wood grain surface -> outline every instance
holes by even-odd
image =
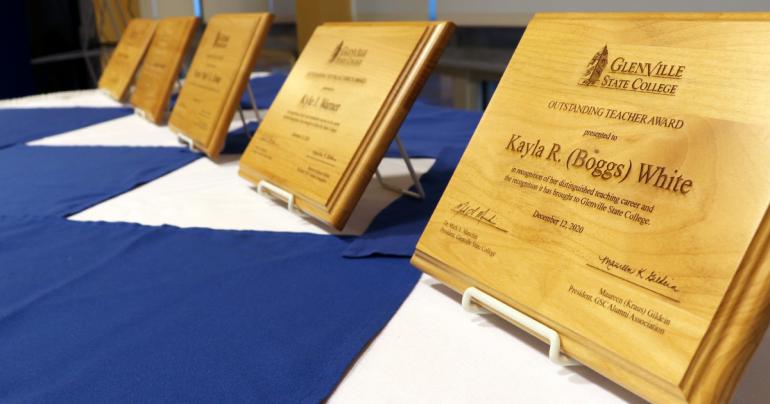
[[[238,106],[273,18],[271,13],[220,14],[211,18],[202,37],[170,118],[169,127],[172,131],[180,133],[194,141],[195,147],[211,158],[217,158],[223,148],[231,120]]]
[[[115,100],[122,101],[126,96],[128,90],[133,81],[134,77],[152,38],[157,22],[149,19],[132,19],[128,24],[116,48],[112,54],[98,82],[98,88],[104,91]]]
[[[188,46],[198,24],[198,19],[194,17],[170,17],[162,20],[157,24],[156,30],[137,77],[136,88],[131,97],[131,104],[140,111],[143,116],[152,122],[160,124],[167,118],[169,102],[172,90],[180,72]]]
[[[767,211],[770,200],[770,27],[767,14],[538,14],[530,23],[452,179],[419,242],[412,263],[460,292],[473,285],[556,330],[562,337],[564,352],[645,398],[657,402],[727,402],[744,367],[768,325]]]
[[[292,193],[299,209],[337,228],[343,227],[442,51],[454,25],[444,22],[358,23],[327,23],[317,28],[241,159],[240,175],[255,183],[266,180]]]

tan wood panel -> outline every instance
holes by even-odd
[[[202,37],[181,91],[169,121],[170,129],[193,140],[196,147],[212,158],[218,157],[224,145],[230,123],[244,91],[273,17],[271,13],[254,13],[250,14],[220,14],[211,18]]]
[[[135,107],[149,120],[157,124],[162,123],[166,118],[170,96],[175,83],[178,77],[188,46],[197,26],[198,22],[197,17],[172,17],[163,19],[159,22],[137,78],[136,88],[131,97],[131,104]]]
[[[152,38],[157,22],[149,19],[132,19],[129,23],[101,76],[97,87],[103,90],[111,97],[119,101],[123,100]]]
[[[453,27],[451,23],[439,22],[386,23],[327,23],[317,28],[241,159],[241,175],[255,183],[266,180],[294,194],[298,208],[338,228],[343,226],[373,173],[444,47]]]
[[[474,285],[558,331],[566,353],[640,395],[654,401],[726,402],[768,322],[767,208],[770,201],[770,173],[766,168],[770,153],[770,28],[766,14],[655,14],[653,18],[643,14],[541,14],[530,23],[452,179],[419,241],[412,263],[460,291]]]

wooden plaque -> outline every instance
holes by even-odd
[[[296,206],[303,211],[337,228],[342,228],[373,174],[450,36],[453,25],[447,22],[385,22],[381,23],[326,23],[316,29],[241,159],[240,175],[255,183],[265,180],[293,194]]]
[[[190,40],[195,32],[198,22],[197,17],[172,17],[161,20],[158,24],[138,76],[135,90],[131,97],[131,104],[140,111],[143,116],[157,124],[161,123],[166,117],[171,92],[178,77]]]
[[[150,42],[157,24],[155,20],[143,19],[132,19],[129,23],[101,76],[97,86],[114,99],[120,101],[124,98]]]
[[[473,286],[558,331],[566,354],[649,400],[657,402],[727,402],[744,367],[765,332],[770,314],[770,266],[768,260],[770,181],[770,27],[769,14],[654,14],[539,14],[531,21],[468,147],[419,242],[412,263],[460,292]]]
[[[197,49],[189,71],[170,118],[169,126],[172,131],[182,134],[193,141],[196,147],[212,158],[217,158],[223,147],[231,121],[242,95],[273,18],[271,13],[254,13],[250,14],[218,14],[209,21]]]

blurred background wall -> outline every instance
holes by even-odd
[[[196,15],[207,21],[215,14],[238,12],[272,12],[276,18],[257,66],[258,70],[289,70],[314,27],[324,21],[451,20],[459,26],[421,97],[429,102],[471,109],[484,109],[530,18],[538,11],[770,11],[770,0],[734,0],[729,2],[712,0],[634,0],[290,0],[28,0],[5,2],[0,29],[9,40],[4,41],[5,63],[0,65],[5,79],[0,82],[0,99],[28,94],[94,87],[102,68],[130,18],[158,18]]]

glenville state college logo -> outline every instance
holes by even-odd
[[[679,87],[679,81],[683,79],[685,65],[667,63],[660,61],[655,62],[647,61],[631,60],[623,56],[616,57],[610,60],[608,48],[605,44],[588,62],[578,84],[584,86],[592,86],[616,90],[628,91],[667,96],[675,96]]]
[[[328,61],[328,63],[352,66],[360,66],[368,52],[368,50],[364,48],[355,48],[346,46],[342,40],[341,40],[338,45],[334,48]]]
[[[587,66],[587,70],[585,71],[583,80],[581,82],[582,85],[590,86],[595,84],[599,79],[603,71],[607,64],[608,54],[608,50],[606,44],[601,51],[596,53]]]

